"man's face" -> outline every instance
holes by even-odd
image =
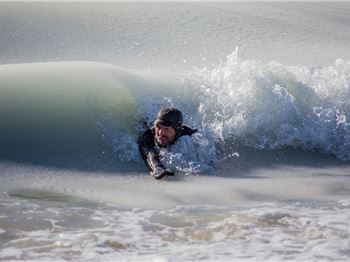
[[[174,128],[161,125],[162,124],[156,124],[155,127],[155,136],[157,141],[161,146],[165,146],[171,143],[175,140],[176,133],[174,129]]]

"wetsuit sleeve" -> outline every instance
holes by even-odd
[[[149,129],[139,137],[138,142],[139,150],[142,158],[147,168],[153,177],[157,173],[161,173],[161,171],[165,171],[165,167],[160,163],[159,157],[154,147],[155,146],[154,141],[154,131],[151,129]]]

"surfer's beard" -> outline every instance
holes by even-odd
[[[168,145],[169,143],[169,139],[165,136],[159,136],[161,137],[156,137],[156,139],[159,145],[160,145],[164,147]]]

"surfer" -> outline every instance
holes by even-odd
[[[171,107],[167,107],[160,110],[154,123],[152,128],[148,129],[140,136],[138,140],[139,150],[142,158],[152,177],[156,179],[160,179],[166,176],[173,176],[175,173],[168,171],[160,161],[159,156],[159,152],[160,148],[167,148],[173,144],[174,144],[177,139],[182,136],[186,135],[190,136],[198,130],[182,124],[183,118],[181,111],[177,109]]]

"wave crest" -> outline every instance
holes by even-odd
[[[239,142],[247,146],[263,149],[276,149],[287,146],[313,151],[318,151],[335,155],[338,159],[350,160],[350,129],[348,119],[350,111],[350,62],[339,59],[333,65],[313,68],[308,68],[304,66],[285,66],[275,62],[264,64],[258,61],[240,61],[237,50],[228,56],[226,62],[211,70],[205,68],[197,71],[187,83],[187,89],[191,90],[198,106],[199,119],[197,119],[203,129],[210,130],[210,134],[218,141]]]

